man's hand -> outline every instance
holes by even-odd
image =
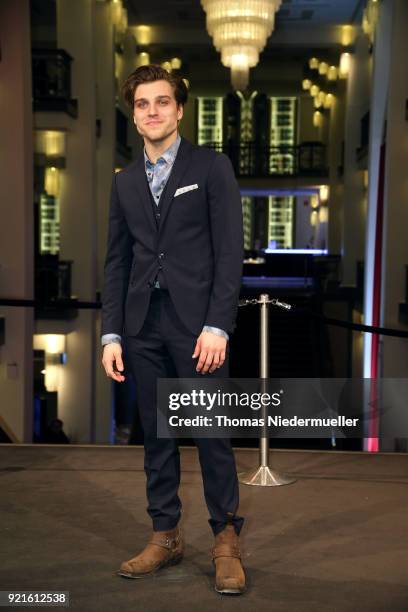
[[[122,358],[122,348],[120,343],[114,342],[104,345],[102,361],[107,376],[118,382],[123,382],[126,378],[120,374],[124,369]],[[113,369],[114,365],[119,372]]]
[[[204,374],[208,372],[212,373],[218,368],[222,366],[226,357],[226,350],[227,340],[223,337],[210,332],[202,332],[198,338],[192,358],[196,358],[199,357],[198,362],[195,370]]]

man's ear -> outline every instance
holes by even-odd
[[[183,115],[183,111],[184,111],[183,105],[180,105],[178,108],[178,122],[182,119]]]

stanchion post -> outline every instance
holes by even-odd
[[[265,424],[263,434],[260,439],[259,452],[259,467],[252,471],[239,474],[239,481],[244,484],[262,486],[280,486],[294,483],[296,480],[279,473],[269,467],[269,442],[267,422],[267,406],[262,406],[262,414]],[[264,392],[269,376],[269,310],[270,298],[268,294],[261,294],[258,301],[260,308],[260,377],[262,386]]]

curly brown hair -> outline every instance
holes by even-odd
[[[139,84],[153,82],[159,80],[165,80],[170,83],[173,89],[175,98],[178,106],[180,105],[184,106],[187,102],[188,96],[188,90],[186,85],[182,78],[178,75],[170,73],[159,65],[152,64],[139,67],[129,75],[123,84],[121,90],[126,103],[132,110],[134,106],[134,93]]]

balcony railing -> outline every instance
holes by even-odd
[[[33,49],[32,54],[33,96],[33,110],[47,112],[64,112],[75,118],[78,116],[78,107],[77,100],[71,99],[71,66],[72,58],[65,50],[59,49]]]
[[[326,163],[326,147],[321,143],[310,142],[294,146],[285,145],[274,147],[261,146],[255,143],[248,142],[239,144],[223,143],[212,143],[207,146],[225,154],[230,158],[236,175],[240,177],[296,176],[328,176],[328,169]]]
[[[76,316],[76,310],[71,308],[61,311],[58,303],[71,300],[71,275],[72,261],[63,261],[58,259],[58,255],[51,255],[47,254],[37,256],[35,266],[35,298],[38,302],[43,303],[54,304],[55,306],[50,306],[45,309],[41,307],[35,309],[35,314],[36,318],[63,318],[68,319]]]

